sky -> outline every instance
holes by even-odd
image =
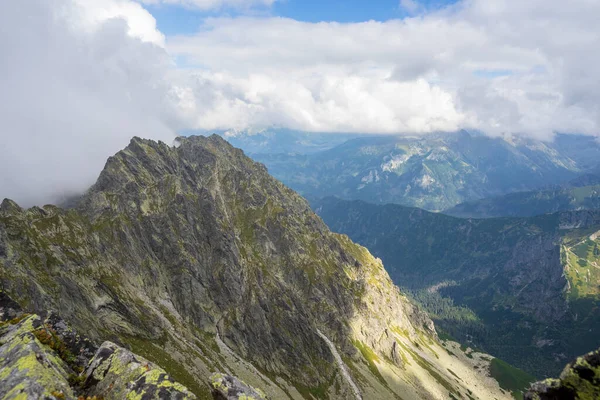
[[[10,197],[26,205],[38,204],[85,190],[93,183],[108,157],[125,146],[133,135],[171,142],[178,132],[194,130],[257,130],[277,126],[303,131],[414,134],[475,128],[491,135],[518,135],[550,141],[556,132],[596,135],[600,132],[600,29],[597,23],[600,0],[462,0],[449,2],[441,0],[320,1],[312,0],[21,0],[0,2],[0,116],[3,145],[0,151],[0,198]]]

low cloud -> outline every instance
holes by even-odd
[[[0,2],[0,51],[3,60],[0,64],[0,113],[2,146],[0,150],[0,196],[12,198],[24,205],[43,204],[83,190],[93,183],[108,157],[126,145],[132,136],[137,135],[169,141],[173,138],[178,113],[170,99],[172,89],[166,78],[173,63],[164,49],[164,37],[155,28],[153,18],[136,3],[107,0],[101,8],[98,3],[81,0],[24,0]]]

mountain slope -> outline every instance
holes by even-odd
[[[217,136],[180,138],[175,146],[134,138],[128,147],[109,159],[98,180],[74,209],[65,210],[52,206],[24,210],[8,199],[0,207],[0,280],[7,293],[30,310],[53,308],[78,329],[95,339],[118,341],[154,362],[203,399],[211,397],[206,378],[216,371],[225,371],[268,393],[272,398],[353,398],[356,387],[363,398],[447,398],[450,392],[459,397],[506,398],[496,382],[485,375],[490,358],[468,358],[458,350],[451,357],[437,340],[431,320],[394,287],[380,261],[345,236],[331,233],[305,200],[268,175],[265,169]],[[472,363],[478,363],[483,372],[476,371]]]
[[[586,174],[564,185],[547,189],[513,193],[497,197],[487,198],[472,202],[463,203],[444,211],[444,214],[460,217],[477,218],[503,217],[507,216],[514,217],[524,217],[569,210],[600,209],[600,176]]]
[[[560,149],[551,144],[529,140],[519,140],[509,141],[461,131],[453,133],[433,134],[422,137],[390,136],[372,136],[354,139],[331,149],[312,154],[252,154],[255,159],[265,164],[274,176],[309,198],[318,198],[332,195],[349,200],[357,199],[375,203],[393,203],[433,210],[443,210],[460,203],[517,191],[531,190],[551,184],[561,183],[577,176],[582,170],[576,159],[562,155]],[[589,150],[600,156],[600,148]]]
[[[470,341],[487,351],[539,377],[556,374],[566,360],[597,346],[600,329],[599,292],[600,277],[595,272],[598,261],[598,235],[593,233],[600,230],[600,211],[569,212],[528,218],[496,218],[480,220],[467,220],[396,205],[379,206],[357,201],[351,202],[328,198],[314,204],[315,209],[332,230],[348,234],[354,240],[368,247],[377,256],[382,258],[390,275],[397,284],[410,290],[414,298],[429,311],[438,326],[462,341]]]

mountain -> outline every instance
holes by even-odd
[[[580,135],[557,134],[551,146],[558,151],[564,156],[577,161],[579,168],[583,170],[597,170],[600,165],[598,157],[598,150],[600,147],[599,137]]]
[[[265,392],[271,399],[334,399],[365,398],[440,399],[455,398],[504,399],[526,387],[501,389],[497,381],[488,375],[495,359],[452,342],[439,340],[432,321],[393,284],[380,261],[344,235],[331,233],[305,200],[266,173],[266,168],[217,136],[179,138],[173,146],[134,137],[128,147],[109,158],[95,185],[69,210],[50,205],[23,209],[8,199],[0,205],[0,283],[4,291],[30,313],[51,309],[94,342],[110,341],[152,361],[201,399],[212,398],[212,389],[237,381],[218,378],[209,385],[209,376],[221,371]]]
[[[328,198],[312,205],[333,231],[347,234],[355,241],[369,248],[374,255],[381,258],[394,282],[412,294],[412,298],[428,311],[438,327],[460,341],[474,345],[538,377],[556,375],[566,360],[599,346],[600,318],[600,238],[600,211],[568,212],[525,218],[462,219],[397,205],[379,205]]]
[[[569,210],[594,209],[600,209],[600,175],[585,174],[563,185],[541,190],[513,193],[497,197],[487,198],[471,202],[462,203],[442,212],[449,215],[468,218],[485,218],[506,216],[517,217],[524,217]]]
[[[449,208],[461,203],[518,191],[532,190],[552,184],[558,184],[574,178],[589,167],[591,154],[600,160],[600,146],[591,147],[586,151],[581,164],[574,151],[563,154],[562,149],[554,143],[546,143],[534,140],[493,138],[461,130],[460,132],[435,134],[419,137],[393,136],[371,136],[353,139],[330,149],[310,154],[252,154],[253,158],[265,164],[273,175],[308,198],[335,196],[350,200],[362,200],[374,203],[394,203],[437,211]]]

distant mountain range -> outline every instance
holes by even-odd
[[[462,219],[398,205],[376,205],[363,202],[327,198],[313,203],[314,208],[332,230],[349,235],[351,239],[369,248],[374,255],[381,258],[394,282],[412,293],[412,297],[428,311],[440,329],[464,342],[469,342],[539,377],[558,374],[566,360],[600,346],[600,211],[573,211],[523,218]]]
[[[506,139],[489,137],[476,132],[459,132],[432,134],[420,137],[392,136],[366,136],[347,139],[344,135],[293,133],[287,138],[285,132],[266,132],[257,134],[238,133],[227,138],[247,152],[252,158],[265,164],[271,174],[308,198],[314,199],[333,195],[346,199],[357,199],[375,203],[393,203],[417,207],[433,211],[448,209],[462,203],[517,192],[534,190],[552,185],[561,184],[597,167],[600,159],[600,146],[594,138],[560,134],[553,143],[518,138]]]

